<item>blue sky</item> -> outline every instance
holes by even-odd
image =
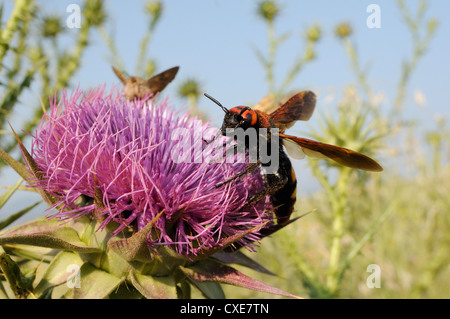
[[[177,79],[167,90],[170,95],[185,78],[194,77],[200,80],[205,90],[218,98],[226,105],[235,105],[258,100],[268,92],[264,73],[252,50],[253,45],[267,53],[266,26],[256,14],[256,1],[205,1],[171,0],[164,2],[164,13],[149,49],[150,55],[157,60],[160,70],[176,65],[182,66]],[[317,47],[318,58],[304,69],[294,82],[292,88],[308,88],[314,90],[337,89],[354,81],[349,62],[341,46],[332,33],[338,22],[349,21],[355,28],[355,41],[363,64],[370,65],[370,82],[378,89],[387,93],[390,98],[398,81],[400,65],[403,59],[411,56],[411,40],[394,1],[372,1],[352,0],[340,1],[320,0],[316,1],[281,1],[282,13],[276,24],[277,34],[292,30],[292,35],[280,49],[277,58],[276,76],[280,81],[294,60],[302,51],[304,42],[301,37],[306,27],[318,22],[323,28],[323,37]],[[449,87],[450,27],[445,15],[450,9],[450,3],[446,1],[431,1],[427,17],[438,17],[440,26],[427,54],[419,65],[410,86],[411,91],[419,88],[426,94],[432,112],[448,113],[448,99],[444,95]],[[115,39],[120,48],[120,53],[130,73],[134,70],[139,42],[147,23],[142,12],[143,3],[139,1],[108,1],[107,6],[115,25]],[[85,67],[77,76],[82,83],[94,84],[114,80],[107,58],[108,54],[101,41],[96,41],[96,45],[86,52]],[[369,29],[366,25],[367,16],[366,7],[372,3],[379,4],[381,11],[381,29]],[[206,100],[201,100],[200,107],[206,110],[213,106]],[[411,10],[415,10],[417,1],[408,1],[411,6]]]
[[[252,50],[252,45],[267,54],[266,26],[256,13],[257,1],[203,0],[166,0],[162,17],[149,48],[149,55],[157,61],[158,72],[176,65],[181,67],[176,79],[165,91],[176,104],[183,106],[183,102],[176,97],[176,90],[183,81],[192,77],[199,80],[204,90],[220,100],[224,105],[231,106],[256,102],[266,94],[268,88],[263,70]],[[282,11],[274,26],[278,35],[288,31],[292,32],[291,36],[280,48],[276,63],[276,79],[281,81],[295,58],[303,52],[303,35],[306,28],[316,23],[321,25],[323,35],[317,46],[317,59],[306,66],[290,87],[294,89],[307,89],[319,92],[317,109],[333,109],[325,101],[326,92],[340,92],[346,85],[354,83],[355,79],[344,51],[333,33],[335,26],[341,22],[349,22],[355,30],[354,39],[362,64],[369,66],[370,84],[378,90],[386,93],[389,99],[393,100],[402,61],[411,56],[411,39],[394,0],[320,0],[314,1],[280,0]],[[448,17],[450,10],[450,1],[430,0],[426,18],[434,17],[439,20],[438,30],[425,56],[420,62],[408,88],[410,97],[414,90],[420,89],[426,96],[428,106],[424,109],[413,104],[408,105],[407,114],[422,121],[424,126],[429,125],[433,117],[439,114],[449,119],[450,63],[450,24]],[[143,11],[145,1],[109,0],[105,2],[109,18],[107,30],[114,33],[114,38],[127,71],[133,75],[140,42],[148,21]],[[117,80],[111,70],[110,54],[97,31],[92,32],[92,45],[84,53],[81,69],[74,76],[72,84],[87,87],[103,84],[118,84]],[[47,11],[67,18],[66,8],[70,3],[83,3],[75,0],[46,0],[38,2]],[[370,29],[366,26],[367,6],[372,3],[379,4],[381,11],[381,29]],[[220,123],[223,115],[219,109],[206,98],[199,100],[199,108],[208,113],[216,125]],[[410,10],[416,11],[418,1],[407,0]],[[311,177],[304,169],[298,176],[300,181]],[[5,16],[9,16],[12,2],[5,2]],[[315,190],[314,183],[309,186],[300,186],[301,191]],[[67,35],[76,34],[76,29],[67,30]],[[310,121],[313,127],[318,120],[313,116]],[[289,132],[295,135],[300,129]],[[305,165],[296,163],[296,167]]]
[[[257,100],[265,94],[267,90],[264,73],[252,50],[253,45],[265,52],[267,45],[265,24],[256,14],[257,1],[200,0],[165,0],[164,11],[149,49],[150,56],[156,59],[160,70],[176,65],[181,65],[177,80],[166,90],[170,95],[185,78],[194,77],[201,81],[206,91],[217,94],[228,106]],[[281,0],[282,12],[276,23],[277,34],[292,30],[292,35],[281,48],[277,57],[277,74],[280,81],[296,56],[302,52],[303,44],[301,37],[306,27],[319,22],[323,31],[323,36],[317,47],[318,57],[315,62],[307,66],[294,83],[293,87],[317,89],[338,88],[355,80],[342,48],[333,35],[333,30],[337,23],[347,21],[352,24],[356,32],[354,37],[362,62],[370,65],[370,77],[374,86],[389,94],[397,83],[401,60],[410,56],[411,40],[394,1],[371,1],[357,0],[333,1],[329,0],[307,1]],[[421,62],[411,83],[410,89],[420,88],[426,93],[432,110],[444,112],[442,94],[448,86],[448,76],[450,69],[448,58],[450,52],[449,23],[444,14],[450,10],[450,2],[433,0],[429,2],[427,17],[437,17],[440,23],[436,36],[424,58]],[[113,34],[129,73],[133,73],[141,38],[148,22],[143,11],[145,1],[130,1],[110,0],[105,2],[110,20],[106,28]],[[75,76],[73,83],[80,83],[84,86],[92,86],[100,83],[116,81],[110,67],[109,53],[98,33],[94,31],[92,35],[92,46],[85,52],[81,69]],[[81,1],[44,0],[39,2],[46,12],[59,14],[63,18],[69,15],[65,10],[70,3],[81,3]],[[369,29],[366,25],[367,16],[366,7],[372,3],[379,4],[381,11],[381,29]],[[411,10],[415,11],[417,1],[408,1]],[[208,105],[201,100],[200,106],[207,109]],[[69,35],[78,31],[73,29],[68,31]]]
[[[158,71],[177,65],[181,67],[176,79],[165,91],[179,104],[175,93],[178,86],[188,78],[194,77],[200,81],[204,90],[221,100],[223,104],[230,106],[246,103],[255,103],[266,94],[268,89],[264,72],[251,47],[256,47],[267,54],[266,26],[256,13],[257,1],[201,0],[166,0],[162,17],[149,48],[149,56],[157,61]],[[411,56],[411,39],[394,0],[369,1],[361,0],[319,1],[279,0],[283,11],[275,26],[278,35],[290,31],[292,36],[280,47],[276,62],[276,80],[281,81],[295,58],[303,52],[304,44],[302,37],[306,28],[316,23],[320,24],[324,35],[317,46],[317,59],[306,66],[290,87],[294,89],[310,89],[319,93],[338,92],[355,80],[348,60],[341,45],[333,33],[335,25],[344,21],[351,23],[355,31],[354,38],[362,64],[368,66],[370,83],[376,89],[385,93],[393,100],[402,61]],[[427,98],[429,114],[448,115],[449,100],[447,94],[449,87],[450,26],[445,13],[450,11],[450,1],[430,0],[426,18],[435,17],[439,19],[439,27],[427,53],[420,63],[409,86],[410,93],[417,89],[422,90]],[[143,10],[146,1],[109,0],[105,3],[109,18],[107,30],[112,33],[127,71],[133,75],[141,39],[148,22]],[[111,57],[98,32],[94,31],[90,48],[85,51],[80,69],[75,75],[71,83],[76,86],[79,82],[83,88],[103,83],[119,83],[111,71]],[[39,2],[46,12],[60,15],[63,19],[67,17],[66,9],[69,4],[83,2],[72,0],[44,0]],[[369,29],[366,25],[367,14],[366,9],[370,3],[378,4],[381,10],[381,29]],[[214,118],[217,114],[208,100],[201,99],[198,106]],[[407,1],[411,11],[415,12],[418,1]],[[66,36],[75,35],[78,29],[67,29]],[[319,95],[318,107],[324,104],[324,95]],[[12,6],[10,2],[6,2],[6,14]],[[411,106],[411,112],[415,114],[418,110]]]

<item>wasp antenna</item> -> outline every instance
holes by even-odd
[[[215,103],[220,107],[221,107],[224,112],[228,114],[229,112],[229,110],[223,106],[220,102],[208,94],[206,93],[204,93],[204,95]]]

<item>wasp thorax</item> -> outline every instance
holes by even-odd
[[[240,127],[245,129],[257,125],[258,119],[256,112],[250,108],[246,106],[237,106],[229,110],[229,114],[225,118],[224,122],[228,121],[230,127]]]

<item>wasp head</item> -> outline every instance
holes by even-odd
[[[226,128],[241,128],[245,130],[250,127],[254,127],[258,122],[258,118],[256,112],[250,108],[246,106],[236,106],[229,110],[225,115],[222,127],[222,134],[226,136]]]
[[[225,113],[224,121],[221,128],[220,133],[225,136],[227,135],[227,129],[232,129],[241,128],[245,130],[248,128],[256,126],[258,122],[258,117],[255,111],[250,108],[246,106],[236,106],[229,110],[223,106],[221,103],[211,96],[206,93],[204,95],[210,99],[220,107]],[[217,136],[212,140],[214,140],[219,136]]]

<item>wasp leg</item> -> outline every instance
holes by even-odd
[[[208,141],[204,139],[203,140],[207,146],[208,145],[210,144],[220,137],[222,134],[221,130],[219,129],[217,133],[214,138],[210,141]]]
[[[265,189],[261,191],[255,195],[250,198],[247,203],[244,207],[251,206],[255,204],[266,196],[268,195],[272,195],[273,194],[285,186],[288,181],[288,180],[287,176],[281,179],[277,176],[277,180],[270,181]]]
[[[215,187],[218,188],[241,177],[242,176],[249,173],[253,173],[261,164],[261,163],[259,160],[255,163],[251,163],[247,166],[245,170],[244,170],[238,174],[237,174],[231,178],[221,183],[216,184]]]

